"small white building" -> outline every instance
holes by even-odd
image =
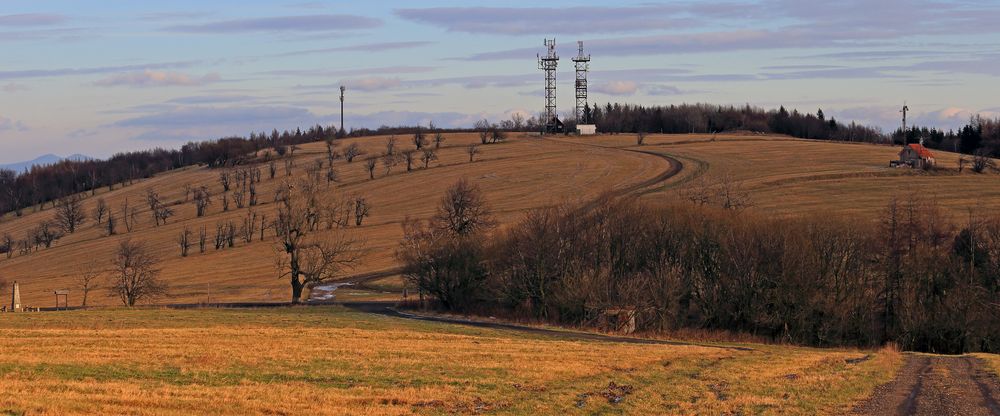
[[[577,126],[577,135],[596,135],[597,133],[596,129],[596,125],[592,124],[582,124]]]

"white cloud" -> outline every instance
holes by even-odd
[[[634,95],[638,90],[638,84],[633,81],[611,81],[591,88],[591,91],[617,96],[626,95]]]
[[[221,77],[217,74],[213,73],[198,77],[193,76],[182,73],[165,71],[143,70],[145,71],[115,74],[96,82],[96,85],[109,87],[118,86],[143,87],[172,86],[198,86],[220,81]]]
[[[346,80],[342,82],[349,90],[376,91],[388,89],[397,87],[401,85],[401,80],[397,78],[373,77],[367,77],[356,79]]]
[[[24,131],[28,130],[27,126],[21,122],[13,119],[2,116],[0,116],[0,131]]]

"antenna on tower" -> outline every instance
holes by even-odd
[[[544,56],[537,56],[539,68],[545,72],[545,109],[544,114],[546,131],[552,133],[560,131],[562,123],[558,120],[556,104],[556,70],[558,65],[559,57],[556,52],[555,45],[555,39],[544,39],[544,45],[547,49],[547,54]]]
[[[583,41],[578,41],[579,53],[573,60],[575,64],[576,74],[576,119],[578,124],[589,124],[590,120],[588,120],[584,112],[588,99],[588,85],[587,76],[589,71],[591,58],[589,54],[585,55],[584,50]]]
[[[907,143],[907,113],[910,111],[905,101],[904,104],[900,112],[903,114],[902,123],[902,130],[904,143],[904,147]],[[921,145],[923,144],[921,141]]]

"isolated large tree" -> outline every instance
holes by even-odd
[[[86,222],[86,214],[82,206],[81,198],[78,196],[69,196],[59,200],[56,206],[55,220],[64,233],[71,234],[75,232],[78,227]]]
[[[436,227],[456,236],[466,236],[492,227],[495,223],[492,217],[490,209],[480,189],[463,177],[455,184],[447,190],[439,205],[437,213],[432,223]]]
[[[149,250],[144,243],[127,239],[121,241],[112,262],[112,268],[110,275],[109,289],[112,296],[117,296],[125,306],[132,307],[138,302],[164,295],[167,289],[167,285],[159,279],[160,270],[156,268],[159,261]]]
[[[338,230],[332,235],[328,232],[321,234],[317,232],[325,208],[323,200],[316,195],[318,184],[311,183],[307,180],[294,187],[287,183],[281,198],[278,202],[278,214],[273,226],[278,239],[276,246],[276,262],[279,278],[288,278],[292,289],[292,303],[298,303],[302,301],[303,290],[309,286],[322,283],[340,276],[343,271],[356,265],[360,257],[360,252],[357,247],[358,243]]]

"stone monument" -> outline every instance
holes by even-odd
[[[12,285],[12,297],[11,312],[18,312],[22,311],[21,299],[20,298],[19,284],[15,281]]]

